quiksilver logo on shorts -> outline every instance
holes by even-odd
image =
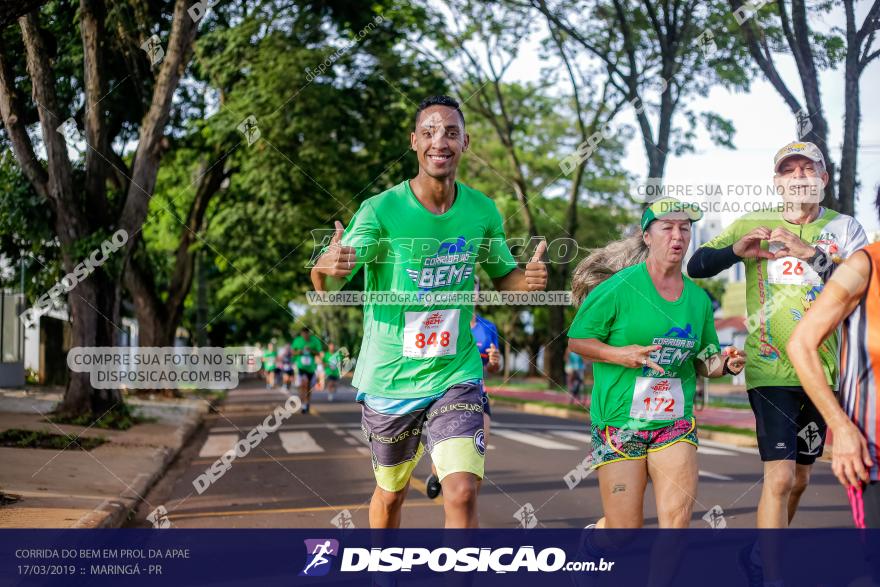
[[[479,429],[476,433],[474,437],[475,446],[477,451],[481,456],[485,455],[485,440],[484,433],[483,429]]]

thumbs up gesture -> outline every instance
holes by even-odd
[[[338,219],[335,223],[335,233],[327,250],[317,261],[314,269],[320,273],[336,277],[346,277],[351,273],[357,263],[356,252],[354,248],[349,246],[343,246],[341,242],[344,230],[344,227]]]
[[[541,291],[546,289],[548,279],[548,275],[546,265],[543,260],[543,256],[547,249],[547,244],[545,240],[541,240],[536,248],[532,257],[525,267],[525,277],[528,291]]]

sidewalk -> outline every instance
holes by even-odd
[[[699,425],[707,426],[723,426],[750,430],[754,431],[756,427],[755,416],[745,403],[745,409],[710,407],[705,407],[701,410],[695,410],[695,416]],[[566,393],[548,390],[544,391],[528,391],[499,387],[487,387],[490,397],[500,400],[507,398],[524,402],[543,402],[557,405],[562,408],[572,404],[571,397]],[[586,414],[589,409],[590,395],[580,398]],[[712,394],[733,393],[734,389],[719,391],[720,385],[712,387]]]
[[[90,428],[74,425],[57,425],[46,421],[45,414],[52,410],[61,397],[58,393],[35,392],[20,390],[0,390],[0,432],[11,429],[33,430],[56,434],[70,434],[80,438],[104,438],[105,443],[87,452],[73,443],[62,450],[0,447],[0,488],[5,494],[20,497],[16,502],[0,507],[0,528],[82,528],[119,527],[165,470],[198,427],[209,408],[209,403],[201,399],[153,400],[126,399],[127,403],[135,415],[152,419],[124,431]]]

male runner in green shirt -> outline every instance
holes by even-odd
[[[332,402],[334,399],[334,395],[340,375],[340,365],[342,361],[341,352],[335,348],[335,343],[329,341],[327,350],[321,357],[324,367],[325,376],[324,389],[328,394],[328,401]]]
[[[735,221],[718,236],[698,249],[687,266],[690,277],[710,277],[740,261],[745,264],[748,323],[746,380],[750,402],[756,415],[759,449],[764,466],[764,480],[757,516],[759,528],[783,528],[788,526],[796,512],[799,500],[808,484],[812,464],[822,454],[826,429],[825,422],[806,394],[785,351],[787,342],[797,324],[816,298],[834,269],[842,260],[867,243],[864,231],[857,220],[819,205],[829,178],[822,153],[812,142],[793,142],[780,149],[774,158],[774,184],[783,201],[776,209],[752,212]],[[838,336],[834,332],[824,343],[820,351],[827,383],[836,390],[838,370]]]
[[[377,485],[370,504],[370,523],[373,528],[398,527],[412,471],[425,450],[430,453],[442,484],[447,528],[477,527],[476,499],[484,471],[485,448],[481,396],[482,363],[469,326],[474,304],[437,300],[438,294],[474,292],[474,265],[479,262],[499,290],[542,291],[548,282],[546,268],[540,259],[547,247],[542,240],[525,270],[518,269],[506,243],[502,219],[492,199],[455,180],[458,163],[469,142],[463,115],[456,101],[444,95],[426,98],[417,110],[410,144],[419,161],[419,175],[365,201],[345,230],[337,220],[335,238],[311,271],[315,291],[325,291],[363,267],[365,291],[401,293],[410,297],[404,304],[365,303],[364,311],[364,337],[353,380],[362,406],[362,427],[370,442]]]
[[[295,359],[295,363],[299,376],[299,394],[302,404],[301,411],[304,415],[309,413],[311,392],[316,372],[317,361],[323,350],[320,340],[311,334],[307,327],[302,327],[300,335],[293,340],[291,346],[291,353]]]

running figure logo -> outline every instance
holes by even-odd
[[[307,554],[306,565],[298,576],[323,576],[328,574],[330,570],[332,561],[339,554],[339,541],[332,539],[305,539],[305,543]]]
[[[531,503],[526,503],[516,511],[513,517],[518,520],[523,528],[528,529],[534,528],[539,521],[535,515],[536,511],[533,507]]]
[[[801,451],[801,454],[810,455],[816,454],[822,443],[822,438],[817,424],[811,421],[799,432],[798,436],[804,440],[807,448],[806,452]]]

